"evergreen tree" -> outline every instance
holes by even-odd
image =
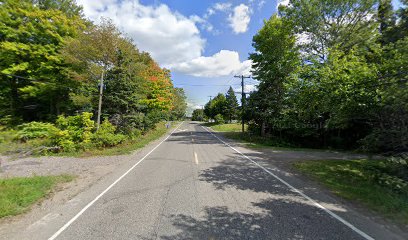
[[[238,102],[236,96],[232,87],[230,85],[230,87],[226,94],[226,115],[227,115],[230,122],[231,123],[233,118],[235,118],[237,117],[238,109]]]
[[[403,7],[397,10],[397,15],[398,19],[395,30],[396,40],[402,39],[408,36],[408,0],[400,0],[400,3],[401,1]]]
[[[391,1],[392,0],[381,0],[379,4],[378,11],[379,29],[381,35],[380,40],[381,44],[385,45],[386,44],[395,40],[395,28],[396,20],[392,6]]]

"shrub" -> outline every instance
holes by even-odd
[[[85,144],[90,143],[91,139],[92,133],[95,127],[95,123],[91,118],[94,114],[87,112],[85,112],[80,115],[67,117],[59,116],[56,122],[57,126],[59,129],[68,131],[68,135],[69,139],[75,143],[80,143]]]
[[[23,124],[18,127],[19,130],[16,135],[16,139],[24,141],[26,141],[30,139],[43,138],[49,138],[54,136],[58,132],[58,128],[56,128],[53,124],[49,123],[35,122],[31,122],[29,123]]]
[[[222,124],[225,123],[223,116],[221,114],[217,114],[214,118],[216,123],[218,124]]]
[[[19,130],[16,134],[12,131],[8,131],[6,135],[4,131],[0,131],[0,143],[6,141],[8,136],[13,133],[11,139],[16,139],[25,141],[30,140],[30,145],[34,146],[34,139],[38,139],[39,143],[43,146],[59,147],[59,151],[69,152],[96,147],[109,147],[117,145],[126,140],[127,136],[123,134],[116,134],[116,126],[107,120],[102,123],[98,131],[95,132],[95,123],[91,118],[93,114],[91,113],[85,112],[79,115],[65,117],[60,115],[56,121],[56,125],[50,123],[34,122],[27,123],[19,126]],[[141,131],[137,129],[136,130],[135,125],[128,129],[129,138],[135,139],[141,135]],[[131,120],[135,120],[135,124],[138,124],[140,120],[145,120],[140,116],[138,116]]]
[[[3,143],[10,142],[14,140],[16,135],[16,131],[11,129],[7,129],[1,126],[0,127],[0,144]]]
[[[118,131],[125,134],[128,134],[136,130],[143,130],[145,127],[145,114],[141,113],[131,113],[133,114],[128,114],[123,116],[123,119],[120,124],[114,124],[118,127]]]
[[[166,120],[169,118],[169,117],[167,113],[158,110],[154,110],[150,112],[149,112],[145,115],[144,122],[144,130],[146,131],[150,129],[153,129],[157,126],[155,125],[161,121]]]
[[[365,170],[371,173],[367,177],[376,184],[383,186],[392,191],[396,193],[408,194],[408,156],[403,155],[399,157],[392,157],[384,161],[379,161],[375,160],[369,161],[364,165]]]
[[[91,139],[92,139],[92,143],[94,146],[101,147],[109,147],[117,145],[124,141],[126,138],[126,136],[122,134],[115,134],[116,128],[115,126],[111,124],[108,120],[105,120],[100,126],[99,130],[92,134]]]
[[[138,129],[133,129],[133,130],[128,132],[127,135],[129,138],[129,139],[133,140],[137,140],[142,134],[142,131]]]

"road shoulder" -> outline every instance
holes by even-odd
[[[61,206],[70,205],[75,209],[86,203],[88,196],[76,198],[85,192],[90,192],[89,198],[100,189],[114,181],[117,176],[125,171],[137,160],[153,149],[156,145],[165,139],[172,130],[176,128],[175,124],[165,135],[147,144],[146,146],[135,151],[131,154],[115,156],[102,156],[85,158],[63,157],[40,157],[36,158],[32,157],[9,161],[3,161],[0,178],[22,177],[29,176],[42,176],[51,175],[68,174],[76,176],[75,180],[69,183],[59,185],[57,189],[50,194],[47,198],[31,207],[26,213],[15,216],[0,219],[0,239],[26,239],[30,236],[30,232],[35,233],[36,229],[52,222],[59,218],[66,218],[56,213],[61,211]],[[89,190],[96,189],[93,191]]]
[[[210,128],[207,128],[223,140],[269,170],[321,204],[329,206],[334,205],[340,206],[347,210],[343,213],[336,213],[350,222],[362,227],[368,232],[375,232],[377,236],[383,236],[378,239],[408,239],[408,229],[404,226],[398,225],[382,217],[366,208],[360,204],[352,201],[347,200],[337,196],[325,187],[317,182],[304,175],[293,167],[293,163],[303,161],[324,159],[325,160],[334,160],[357,159],[366,158],[366,156],[361,154],[355,154],[332,151],[304,151],[276,150],[269,148],[257,148],[255,149],[249,148],[244,144],[232,139],[227,138],[222,132],[217,132]]]

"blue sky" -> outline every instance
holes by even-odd
[[[220,92],[225,93],[230,85],[238,90],[240,86],[240,80],[232,78],[236,74],[249,74],[251,64],[248,60],[248,54],[253,51],[251,44],[253,35],[262,27],[264,19],[268,19],[276,11],[277,1],[273,0],[124,0],[101,0],[97,1],[87,0],[78,0],[79,4],[83,5],[85,15],[97,23],[101,17],[109,17],[126,34],[132,38],[139,49],[150,52],[155,60],[163,67],[171,68],[172,78],[176,87],[183,87],[186,91],[190,108],[195,108],[205,104],[210,96],[214,96]],[[247,90],[250,91],[255,82],[254,80],[248,80]]]
[[[251,44],[253,35],[263,26],[263,20],[270,18],[276,11],[278,4],[287,4],[288,0],[97,0],[76,0],[79,4],[83,5],[85,15],[90,19],[97,22],[103,17],[111,18],[116,25],[128,36],[132,38],[140,50],[150,52],[154,59],[163,67],[171,69],[173,81],[176,87],[183,87],[186,91],[190,110],[206,103],[210,96],[214,96],[220,92],[225,93],[230,85],[235,89],[240,89],[240,80],[232,78],[236,74],[249,74],[251,64],[248,60],[248,54],[253,51]],[[252,80],[247,80],[247,91],[251,91],[256,82]],[[394,7],[400,6],[399,0],[393,0]]]
[[[207,40],[203,56],[211,56],[217,53],[221,50],[226,50],[235,51],[239,53],[240,62],[247,60],[249,53],[253,51],[251,44],[253,35],[262,27],[263,20],[268,18],[276,11],[276,1],[228,1],[195,1],[199,4],[190,5],[188,0],[174,0],[165,2],[171,7],[186,15],[197,14],[204,16],[209,8],[213,7],[218,3],[231,3],[231,7],[227,12],[219,11],[207,19],[213,26],[215,30],[210,32],[203,29],[201,32],[202,36]],[[173,78],[176,86],[182,86],[187,92],[191,105],[195,106],[204,105],[208,100],[210,96],[214,96],[220,92],[225,93],[230,85],[234,88],[240,88],[240,80],[232,78],[234,74],[229,74],[225,76],[209,77],[196,77],[184,74],[177,71],[173,71]],[[241,4],[244,4],[250,8],[250,20],[246,32],[235,33],[229,24],[228,18],[233,8]],[[248,85],[253,85],[255,81],[248,81]],[[201,85],[199,86],[188,86],[190,85]],[[235,72],[238,74],[243,72]]]

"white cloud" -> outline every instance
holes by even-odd
[[[188,108],[193,110],[196,109],[202,109],[203,107],[203,105],[199,105],[194,102],[187,101],[187,106]]]
[[[200,20],[196,17],[188,18],[180,14],[171,11],[167,5],[162,4],[155,6],[147,6],[143,5],[137,0],[125,0],[121,1],[111,0],[100,0],[96,1],[86,0],[78,0],[79,4],[83,5],[85,15],[95,22],[99,22],[101,17],[109,17],[124,32],[131,37],[140,49],[148,52],[163,66],[171,68],[175,63],[187,61],[201,56],[206,42],[201,36],[196,24]],[[211,25],[206,27],[211,30]]]
[[[207,19],[211,16],[217,13],[218,12],[229,12],[231,10],[232,4],[230,3],[215,3],[215,4],[208,8],[206,14],[204,16],[205,19]]]
[[[216,33],[216,31],[214,31],[214,28],[212,24],[205,19],[196,15],[194,15],[190,17],[190,21],[191,20],[195,23],[199,24],[201,28],[207,30],[205,31]]]
[[[290,2],[290,0],[278,0],[278,2],[276,7],[278,10],[279,6],[283,5],[281,6],[288,6]]]
[[[221,11],[226,11],[230,9],[232,5],[231,3],[216,3],[213,8],[216,10]]]
[[[156,61],[163,67],[171,68],[169,69],[194,76],[205,77],[210,77],[225,76],[235,74],[248,74],[251,67],[250,61],[240,62],[238,53],[233,51],[222,50],[218,53],[208,57],[202,56],[206,41],[200,35],[200,31],[197,25],[209,31],[213,31],[213,27],[206,19],[195,15],[187,17],[175,12],[171,11],[167,5],[163,4],[152,6],[143,5],[137,0],[101,0],[97,1],[87,0],[78,0],[79,4],[83,5],[85,15],[92,20],[98,23],[102,17],[110,18],[127,36],[131,37],[141,50],[149,52]],[[223,9],[231,8],[231,4],[215,4],[214,6],[219,12]]]
[[[251,12],[249,7],[248,6],[244,4],[240,4],[234,8],[233,13],[229,15],[228,20],[234,32],[234,33],[238,34],[240,33],[244,33],[248,30],[248,26],[251,18],[250,17]]]
[[[248,84],[244,85],[244,92],[247,93],[251,93],[258,90],[257,85],[253,84]],[[241,87],[236,87],[235,89],[234,87],[234,92],[240,92],[242,91]]]
[[[192,75],[198,77],[210,77],[231,76],[235,74],[249,74],[252,64],[251,60],[247,60],[243,62],[240,61],[238,52],[226,50],[222,50],[212,56],[208,57],[201,56],[190,61],[181,63],[175,66],[174,65],[174,70],[187,74]]]
[[[262,7],[266,4],[266,0],[261,0],[260,2],[259,0],[258,7],[259,10],[263,8]]]

